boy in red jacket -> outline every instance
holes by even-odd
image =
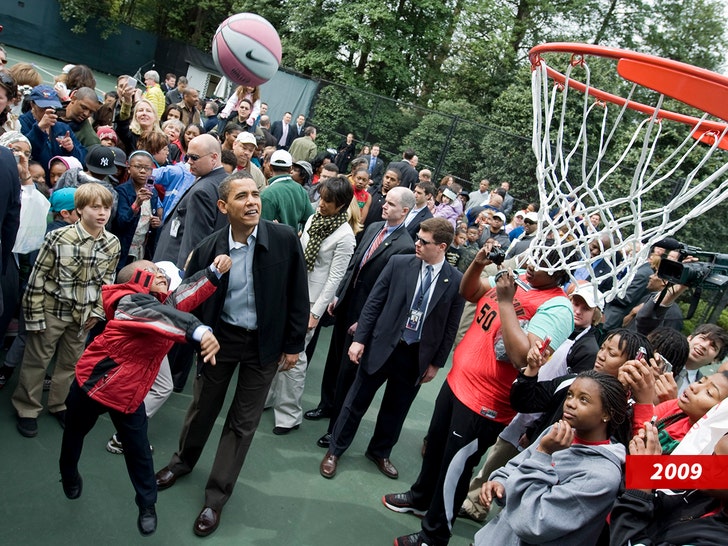
[[[221,276],[229,271],[232,262],[228,256],[219,254],[208,268],[187,279],[172,293],[168,295],[168,283],[164,273],[150,261],[137,261],[123,268],[117,275],[117,284],[103,286],[102,291],[103,305],[108,321],[104,331],[88,346],[76,366],[75,378],[66,401],[67,413],[59,463],[64,494],[70,499],[80,498],[83,483],[77,467],[85,437],[95,424],[100,414],[108,412],[123,444],[125,461],[136,495],[136,502],[139,508],[138,527],[142,535],[150,535],[156,530],[157,522],[155,507],[157,492],[152,456],[147,437],[147,419],[143,401],[158,373],[162,359],[176,342],[198,342],[205,362],[214,365],[219,345],[211,330],[189,312],[213,294]]]

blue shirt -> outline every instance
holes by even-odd
[[[229,237],[230,256],[232,261],[227,291],[221,317],[224,322],[239,327],[254,330],[258,328],[253,275],[253,260],[258,228],[257,225],[246,242],[242,243],[234,241],[230,230]]]

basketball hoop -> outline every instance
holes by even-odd
[[[551,240],[572,240],[578,244],[558,245],[559,261],[548,266],[549,271],[568,269],[571,273],[583,267],[595,286],[611,278],[612,288],[604,291],[607,301],[624,294],[638,266],[646,261],[651,245],[672,234],[728,197],[728,117],[728,77],[676,61],[615,48],[577,43],[548,43],[533,48],[529,54],[532,67],[532,93],[534,118],[532,147],[536,156],[540,206],[540,228],[531,248],[531,263],[555,248]],[[617,79],[604,78],[604,85],[594,86],[590,64],[614,61]],[[597,213],[604,227],[598,231],[592,227],[588,219]],[[597,275],[594,269],[604,259],[612,271]],[[590,244],[601,252],[594,256],[589,253]],[[690,108],[701,111],[691,116]]]

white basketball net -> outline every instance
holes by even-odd
[[[651,244],[675,233],[688,222],[704,213],[728,197],[728,154],[717,147],[722,135],[713,135],[711,144],[700,142],[690,135],[706,132],[699,126],[709,118],[706,114],[694,127],[641,114],[641,122],[631,119],[633,112],[626,106],[600,102],[589,95],[591,72],[585,59],[575,66],[571,62],[562,72],[567,78],[566,85],[555,84],[547,75],[547,65],[543,59],[532,71],[533,125],[533,149],[537,159],[537,174],[540,204],[539,219],[541,226],[529,252],[529,262],[536,264],[540,257],[557,248],[560,260],[547,268],[550,272],[567,269],[572,279],[576,268],[586,268],[594,287],[607,278],[612,278],[612,288],[602,293],[607,301],[624,294],[638,266],[646,262]],[[629,193],[617,195],[609,183],[618,172],[623,176],[628,163],[631,182]],[[663,203],[654,207],[654,192],[663,183],[676,187],[668,203]],[[621,122],[635,126],[627,146],[616,143],[615,130]],[[604,235],[611,246],[593,258],[589,253],[588,244],[600,240]],[[666,124],[686,135],[678,145],[673,133],[670,145],[663,136]],[[578,69],[573,78],[587,85],[587,93],[568,87],[572,71]],[[599,276],[593,271],[598,260],[606,260],[612,270]],[[590,227],[589,218],[596,213],[602,218],[599,231]],[[577,135],[564,130],[565,124],[577,124],[580,117],[582,125]],[[576,240],[576,245],[549,245],[551,238],[561,242],[566,238]],[[666,95],[654,94],[657,98],[653,106],[660,110]],[[628,101],[639,86],[632,83]],[[563,212],[552,219],[548,212],[556,210]],[[675,210],[689,202],[692,208],[683,207],[677,214]],[[621,252],[623,260],[618,264],[617,257]],[[631,170],[637,154],[636,169]],[[624,162],[630,156],[632,163]]]

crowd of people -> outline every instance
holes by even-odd
[[[69,500],[81,497],[84,481],[78,469],[84,439],[101,415],[108,412],[116,430],[105,448],[124,456],[136,497],[139,533],[155,533],[157,494],[196,469],[232,381],[236,384],[193,531],[198,537],[213,534],[236,484],[264,409],[272,408],[277,436],[293,434],[307,420],[329,423],[316,444],[325,450],[318,469],[323,478],[334,479],[377,392],[385,387],[365,456],[389,479],[400,476],[391,456],[419,390],[453,359],[438,395],[421,449],[422,463],[417,479],[406,491],[382,495],[387,509],[421,516],[420,529],[393,539],[396,546],[448,544],[458,516],[488,523],[474,536],[474,544],[686,544],[721,544],[728,528],[723,491],[679,492],[677,501],[662,492],[625,489],[625,455],[691,454],[690,433],[722,418],[714,410],[728,395],[728,364],[708,374],[706,366],[720,364],[728,352],[728,333],[715,324],[702,324],[685,337],[678,299],[689,287],[667,283],[656,274],[662,259],[686,260],[677,241],[668,237],[653,246],[622,296],[606,303],[590,275],[604,272],[606,261],[586,270],[553,269],[563,245],[581,245],[583,253],[597,258],[609,240],[586,245],[577,239],[557,241],[539,256],[529,250],[540,227],[538,205],[516,200],[505,180],[493,189],[485,178],[469,193],[448,174],[436,185],[412,149],[386,164],[377,143],[360,148],[350,132],[334,154],[316,147],[317,128],[288,112],[272,124],[257,87],[239,86],[223,104],[204,102],[184,77],[145,72],[143,91],[131,75],[118,76],[116,89],[99,99],[91,69],[70,65],[48,86],[30,64],[18,63],[0,71],[0,203],[2,266],[1,333],[17,329],[0,370],[0,389],[17,370],[17,385],[11,397],[20,435],[31,438],[41,434],[37,419],[46,409],[64,430],[59,460],[62,488]],[[166,465],[155,472],[146,424],[174,392],[181,392],[193,375],[192,401],[181,426],[179,447]],[[309,365],[323,367],[318,406],[304,409],[303,395]],[[312,358],[323,327],[333,327],[325,363]],[[728,452],[728,440],[721,438],[703,449],[718,455]],[[585,233],[600,233],[600,217],[583,219]]]

